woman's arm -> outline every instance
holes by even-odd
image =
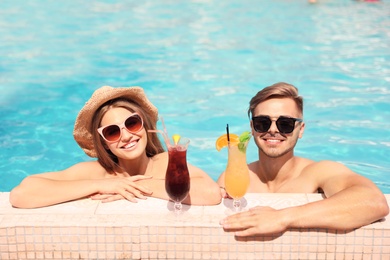
[[[145,194],[151,194],[147,189],[135,183],[137,180],[150,177],[141,176],[125,178],[115,177],[117,178],[106,178],[106,171],[96,162],[82,162],[62,171],[37,174],[26,177],[23,181],[10,192],[10,202],[14,207],[25,208],[34,208],[47,206],[74,200],[84,198],[95,193],[101,193],[120,194],[125,198],[133,202],[135,197],[143,198]]]

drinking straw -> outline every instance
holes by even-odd
[[[163,132],[166,134],[164,135],[168,138],[168,142],[169,144],[169,139],[168,135],[164,121],[163,117],[161,115],[160,117],[161,123],[163,127]]]
[[[228,123],[226,127],[227,136],[228,144],[230,141],[229,130],[229,126]]]
[[[160,116],[160,119],[163,127],[163,131],[161,130],[148,130],[148,132],[152,132],[157,133],[163,134],[162,135],[164,139],[164,141],[168,149],[171,146],[168,134],[166,128],[164,121],[162,116]]]

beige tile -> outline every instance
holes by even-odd
[[[95,213],[97,215],[116,215],[116,224],[121,223],[127,225],[137,226],[142,225],[155,225],[160,226],[164,225],[168,226],[181,225],[187,225],[191,226],[195,223],[202,223],[203,206],[183,205],[183,210],[180,215],[176,215],[173,211],[173,203],[168,201],[154,198],[149,198],[145,200],[139,200],[138,203],[133,203],[128,201],[122,200],[109,203],[101,203],[98,207]]]
[[[9,206],[10,206],[9,199],[9,192],[0,192],[0,209],[5,208]]]
[[[390,207],[390,194],[384,194],[385,198],[386,198],[389,205]]]
[[[259,206],[270,206],[277,209],[301,205],[307,203],[308,201],[306,194],[292,194],[282,193],[278,194],[266,193],[247,193],[241,201],[243,208],[242,210],[247,210],[254,207]],[[208,206],[204,206],[204,214],[201,223],[203,226],[206,222],[212,226],[219,226],[219,221],[227,216],[232,213],[233,203],[233,199],[223,199],[220,204],[212,207]]]
[[[126,200],[120,200],[112,202],[106,203],[101,203],[96,210],[96,214],[114,214],[118,215],[123,214],[127,215],[136,213],[142,215],[146,213],[152,213],[167,207],[168,202],[164,200],[149,198],[145,200],[140,200],[136,203],[131,202]]]
[[[268,206],[272,207],[276,209],[280,209],[289,207],[294,206],[302,205],[308,202],[306,194],[286,193],[259,193],[255,194],[251,193],[245,196],[247,204],[249,208],[257,206]]]
[[[101,204],[95,201],[85,200],[34,210],[16,210],[21,214],[15,214],[10,207],[7,194],[0,193],[0,259],[16,259],[21,257],[27,259],[84,258],[115,259],[146,258],[183,259],[187,258],[204,259],[284,259],[298,258],[305,259],[363,259],[355,257],[361,256],[390,257],[390,229],[388,220],[375,223],[351,232],[329,232],[325,229],[311,229],[290,230],[281,235],[260,236],[250,239],[237,240],[232,233],[225,233],[217,222],[225,216],[228,201],[215,206],[186,206],[183,215],[175,216],[170,210],[170,202],[153,198],[134,204],[124,200],[110,203]],[[246,194],[245,199],[246,207],[265,206],[281,208],[299,205],[322,199],[320,194]]]
[[[61,204],[46,207],[31,209],[24,209],[14,208],[9,202],[9,193],[5,192],[0,194],[0,215],[18,215],[22,214],[31,215],[35,215],[58,214],[93,214],[97,207],[100,202],[88,199],[79,200]]]
[[[316,194],[312,193],[314,194],[306,194],[308,201],[309,202],[314,202],[322,200],[325,198],[323,194]]]

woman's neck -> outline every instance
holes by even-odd
[[[121,172],[126,175],[132,176],[137,175],[145,175],[151,162],[150,158],[146,156],[146,153],[141,156],[137,158],[130,160],[120,160],[118,165],[120,169],[118,169],[120,173]]]

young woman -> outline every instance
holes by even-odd
[[[149,196],[169,200],[165,190],[165,173],[168,162],[168,155],[165,151],[156,133],[151,133],[147,130],[156,130],[156,125],[158,118],[158,110],[147,98],[142,88],[138,87],[118,88],[104,86],[95,91],[90,99],[80,111],[75,122],[74,133],[74,138],[88,156],[97,157],[97,161],[81,162],[61,171],[42,173],[28,176],[10,192],[10,202],[14,207],[25,208],[31,208],[42,207],[87,197],[104,202],[108,202],[123,199],[135,202],[139,199],[145,199]],[[183,203],[199,205],[211,205],[220,203],[221,197],[218,185],[202,170],[192,165],[188,164],[191,185],[189,194]]]

